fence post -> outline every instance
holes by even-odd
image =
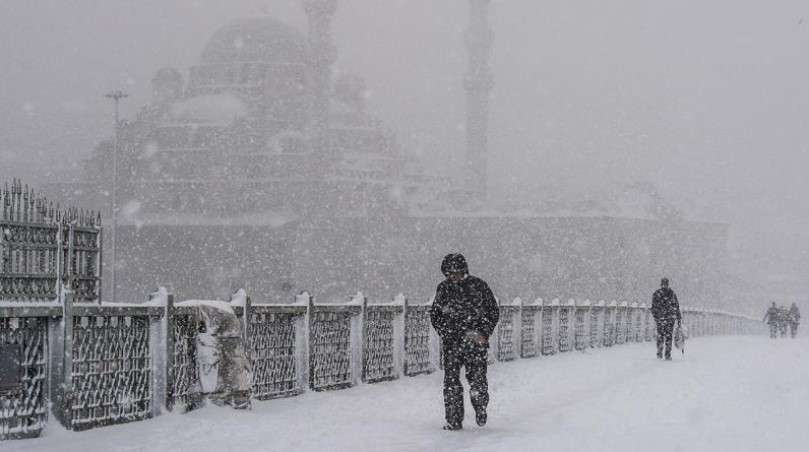
[[[560,352],[559,341],[560,324],[560,320],[561,304],[559,298],[554,298],[551,302],[551,314],[552,318],[551,322],[552,340],[552,354],[556,354]]]
[[[159,318],[150,317],[150,347],[152,358],[153,391],[152,416],[157,416],[172,409],[173,378],[174,372],[174,331],[172,319],[172,311],[174,300],[173,295],[168,293],[164,287],[160,287],[157,291],[151,294],[147,304],[162,308]]]
[[[53,415],[66,429],[71,429],[72,378],[72,361],[73,305],[73,293],[58,283],[59,291],[59,299],[62,309],[61,321],[52,318],[49,323],[50,329],[49,333],[50,365],[51,363],[49,389]]]
[[[348,304],[361,306],[359,315],[352,315],[350,322],[351,326],[350,331],[351,367],[351,381],[352,387],[363,380],[364,374],[364,351],[366,348],[365,339],[366,341],[366,322],[367,298],[359,291]]]
[[[393,360],[394,372],[397,378],[404,377],[405,338],[407,299],[404,295],[400,293],[393,300],[393,304],[402,307],[401,311],[393,318]]]
[[[303,391],[311,387],[310,372],[311,363],[310,362],[310,327],[311,317],[313,310],[313,303],[312,298],[309,293],[304,291],[295,296],[295,304],[306,306],[307,308],[304,314],[296,318],[295,323],[295,358],[296,374],[300,390]]]

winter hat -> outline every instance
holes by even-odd
[[[447,276],[451,273],[460,272],[468,274],[468,266],[466,261],[463,255],[459,253],[453,253],[445,256],[441,264],[441,273]]]

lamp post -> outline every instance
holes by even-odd
[[[111,291],[112,293],[111,301],[116,303],[116,269],[117,261],[116,256],[117,226],[117,209],[118,211],[117,198],[118,170],[118,159],[120,132],[119,107],[120,100],[128,97],[128,94],[120,90],[115,90],[104,95],[114,101],[114,133],[113,166],[112,195],[112,255]]]

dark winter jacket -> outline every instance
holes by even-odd
[[[800,314],[799,310],[796,306],[792,306],[789,311],[789,322],[797,324],[800,322]]]
[[[431,324],[442,339],[445,345],[457,344],[461,342],[467,332],[477,332],[487,339],[491,336],[499,318],[499,310],[494,296],[486,282],[472,275],[468,275],[459,283],[453,283],[448,280],[442,281],[437,288],[434,302],[430,310]]]
[[[780,315],[779,308],[770,306],[767,311],[765,315],[763,320],[768,324],[776,324],[780,322]]]
[[[653,316],[656,321],[669,320],[681,320],[681,314],[677,297],[673,290],[667,287],[662,287],[653,293],[653,297],[651,311]]]

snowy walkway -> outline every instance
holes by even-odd
[[[482,429],[475,426],[469,408],[464,432],[442,432],[441,373],[326,393],[308,393],[295,398],[256,403],[252,412],[236,412],[228,409],[208,408],[184,415],[173,414],[147,421],[77,433],[67,432],[52,424],[42,439],[0,443],[0,451],[38,451],[83,452],[106,451],[428,451],[689,451],[809,451],[809,339],[771,341],[766,338],[736,337],[690,340],[685,360],[678,356],[670,363],[656,360],[652,343],[626,345],[604,350],[498,363],[490,368],[491,405],[489,425]]]

